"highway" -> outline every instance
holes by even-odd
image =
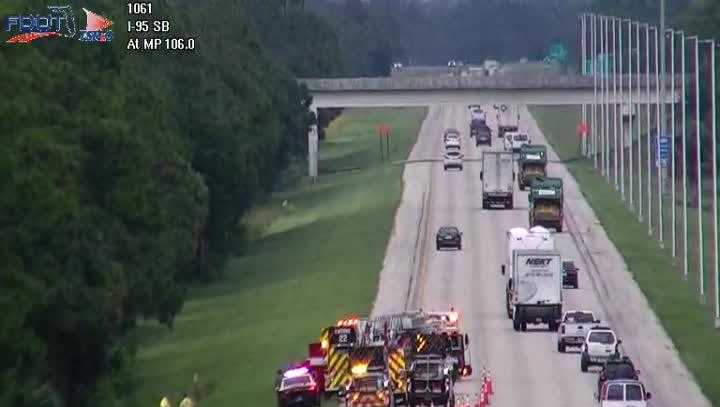
[[[528,332],[515,332],[505,312],[504,291],[506,279],[499,271],[505,255],[505,231],[513,226],[528,227],[527,192],[515,191],[514,210],[481,210],[482,192],[479,161],[466,161],[463,172],[444,172],[441,162],[407,164],[404,176],[405,190],[387,252],[378,294],[374,306],[374,314],[420,308],[442,310],[452,306],[461,312],[462,329],[469,334],[471,358],[476,376],[484,365],[490,370],[495,385],[492,405],[504,407],[574,407],[595,405],[597,373],[581,373],[578,353],[560,354],[556,348],[556,334],[548,332],[546,326],[529,326]],[[626,350],[640,368],[641,378],[653,395],[650,405],[660,407],[680,405],[703,407],[710,405],[688,373],[625,267],[616,249],[610,244],[569,174],[561,164],[549,164],[549,175],[565,178],[566,211],[565,231],[576,232],[556,234],[556,245],[565,259],[573,259],[580,268],[580,288],[564,290],[564,310],[575,309],[592,310],[617,330]],[[468,112],[465,103],[431,106],[410,159],[440,158],[443,150],[441,134],[445,128],[458,128],[462,133],[464,158],[479,159],[482,151],[468,135]],[[463,234],[463,251],[436,251],[434,240],[437,229],[444,225],[458,226]],[[527,110],[523,109],[520,129],[528,131],[534,143],[547,144]],[[457,388],[458,393],[467,394],[478,393],[480,386],[477,377],[463,380]],[[493,130],[493,149],[502,149],[493,113],[488,115],[488,123]],[[593,266],[606,269],[607,276],[589,273]],[[588,241],[589,249],[578,245],[578,238]],[[588,253],[594,253],[593,265],[588,259]],[[558,159],[550,150],[550,160]]]

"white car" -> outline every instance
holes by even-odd
[[[463,169],[463,156],[458,149],[457,151],[451,150],[446,152],[443,159],[443,164],[444,170],[448,170],[449,168],[453,168],[462,171]]]
[[[519,152],[522,146],[531,144],[529,137],[526,133],[516,132],[506,132],[504,140],[504,149],[507,151]]]
[[[583,344],[590,328],[601,322],[596,318],[592,312],[583,310],[571,310],[564,313],[558,332],[557,341],[557,348],[559,352],[565,352],[566,347],[581,347]]]
[[[651,397],[651,393],[646,391],[644,385],[640,382],[636,380],[630,380],[625,379],[621,380],[612,380],[605,382],[600,390],[600,394],[598,398],[600,407],[647,407],[647,402]]]
[[[449,138],[445,140],[445,147],[446,149],[454,147],[460,148],[461,146],[461,141],[459,137],[457,138]]]
[[[589,366],[603,365],[610,357],[619,357],[619,351],[618,346],[622,343],[611,328],[596,326],[589,330],[582,345],[580,365],[582,372],[587,372]]]

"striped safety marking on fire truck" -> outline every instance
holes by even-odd
[[[389,353],[388,360],[389,372],[390,378],[393,384],[393,387],[396,393],[400,393],[405,391],[405,380],[401,377],[400,372],[405,369],[405,361],[404,352],[402,348],[398,348]]]
[[[389,397],[382,398],[378,395],[373,393],[354,393],[348,395],[347,404],[348,407],[385,407],[389,405]]]
[[[343,351],[339,351],[333,346],[328,353],[328,363],[327,367],[328,375],[328,381],[326,384],[326,390],[331,391],[336,391],[350,383],[351,379],[350,364],[349,355]]]

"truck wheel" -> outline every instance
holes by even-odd
[[[588,370],[588,361],[587,361],[585,356],[583,355],[581,358],[581,371],[583,372],[587,372]]]
[[[556,227],[556,232],[561,233],[562,233],[563,229],[563,227],[561,223],[560,225]]]
[[[516,315],[513,318],[513,327],[515,331],[520,331],[520,322]]]
[[[573,286],[575,288],[573,289],[578,289],[579,287],[579,282],[580,281],[576,280]]]
[[[521,323],[521,329],[523,332],[527,331],[527,322],[523,321]]]
[[[436,250],[439,251],[440,251],[441,248],[439,244],[436,244]]]
[[[558,352],[563,353],[565,353],[566,347],[564,343],[565,342],[559,341],[557,344]]]
[[[558,330],[558,326],[557,322],[551,322],[547,325],[549,325],[549,330],[552,332],[556,332]]]
[[[462,245],[460,244],[458,244],[457,249],[459,251],[463,250],[462,249]]]
[[[482,208],[482,209],[487,210],[488,208],[488,206],[484,200],[483,199]]]

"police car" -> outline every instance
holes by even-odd
[[[283,374],[278,387],[276,387],[278,406],[282,407],[289,406],[320,406],[321,400],[319,388],[310,370],[304,367],[286,370]]]

